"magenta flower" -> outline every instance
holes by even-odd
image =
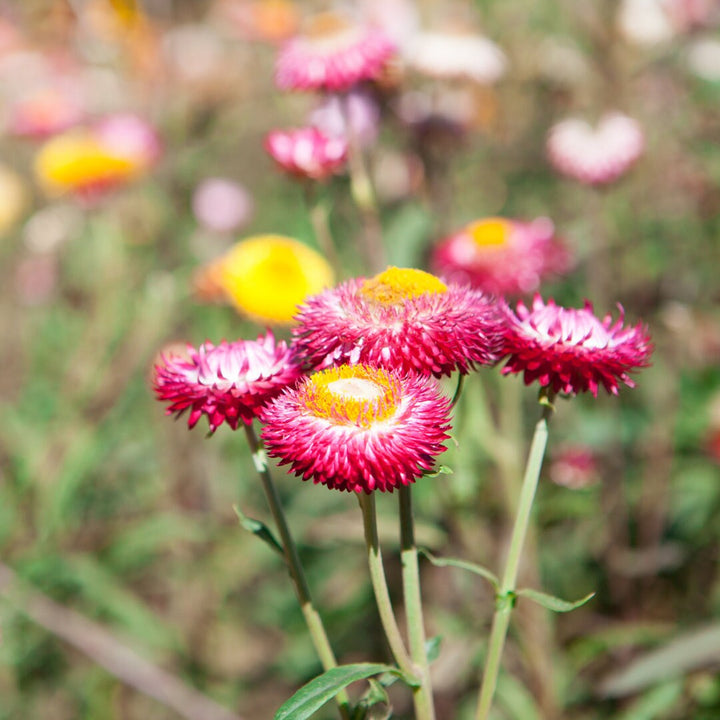
[[[619,382],[634,388],[634,383],[627,373],[648,366],[652,348],[646,327],[641,324],[631,327],[623,327],[624,313],[620,306],[620,318],[614,322],[609,314],[601,320],[594,315],[592,305],[587,301],[583,309],[567,309],[556,305],[551,298],[546,305],[537,293],[530,310],[521,302],[517,303],[517,313],[503,303],[506,320],[503,357],[508,356],[502,374],[523,373],[526,385],[536,381],[555,392],[571,394],[589,391],[595,398],[601,385],[611,394],[617,394]]]
[[[561,173],[589,185],[601,185],[610,183],[618,179],[633,165],[643,152],[645,143],[643,130],[636,121],[620,113],[610,113],[601,118],[595,130],[585,121],[577,119],[567,119],[555,125],[549,132],[547,140],[547,152],[551,164]]]
[[[293,333],[298,350],[313,367],[363,363],[438,377],[451,374],[455,370],[466,374],[476,364],[484,365],[495,362],[501,342],[501,329],[498,311],[492,299],[480,291],[453,283],[446,284],[432,275],[416,269],[391,268],[370,279],[356,278],[309,298],[299,308]]]
[[[339,490],[370,493],[375,490],[392,492],[395,487],[408,485],[433,467],[435,459],[445,448],[442,443],[448,436],[450,404],[430,379],[362,365],[346,365],[315,373],[268,404],[261,416],[265,426],[262,436],[269,455],[280,459],[280,465],[289,464],[295,474]]]
[[[266,403],[299,378],[302,373],[285,341],[276,343],[270,330],[264,337],[260,335],[256,341],[244,340],[228,343],[224,341],[215,346],[207,341],[196,349],[188,345],[187,357],[172,353],[164,356],[154,367],[154,387],[158,400],[169,403],[166,413],[179,416],[189,409],[188,426],[193,428],[203,414],[207,416],[212,433],[225,421],[234,431],[241,421],[250,425]]]
[[[547,276],[564,272],[570,268],[571,256],[566,247],[557,239],[552,221],[543,217],[530,222],[523,222],[498,218],[487,218],[475,221],[442,241],[433,251],[432,265],[437,274],[454,281],[468,283],[474,287],[491,293],[515,295],[534,291]]]
[[[317,180],[324,179],[338,170],[345,164],[348,151],[348,141],[340,137],[328,137],[314,126],[286,132],[277,130],[269,133],[265,141],[265,148],[282,169],[295,176]]]
[[[378,27],[348,24],[342,17],[326,12],[316,17],[310,31],[291,39],[281,51],[277,61],[275,78],[277,86],[284,90],[322,90],[332,92],[344,92],[361,81],[376,79],[395,50],[394,45]]]

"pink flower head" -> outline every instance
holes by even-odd
[[[592,306],[587,300],[583,309],[567,309],[556,305],[552,298],[545,304],[539,294],[535,294],[531,311],[520,301],[517,305],[517,313],[503,303],[506,320],[503,357],[508,356],[502,374],[524,373],[524,382],[528,384],[537,380],[541,386],[550,388],[555,392],[570,394],[588,391],[596,398],[600,384],[611,394],[617,394],[619,382],[634,388],[634,383],[627,373],[648,365],[652,349],[646,327],[641,324],[631,327],[623,327],[624,313],[621,306],[619,319],[614,322],[609,314],[601,320],[594,315]]]
[[[84,119],[85,109],[78,92],[72,85],[59,83],[53,87],[33,88],[16,101],[9,109],[8,128],[9,133],[15,136],[36,139],[44,139],[78,124]]]
[[[344,19],[335,14],[323,13],[315,17],[311,30],[290,40],[281,51],[277,61],[275,78],[277,86],[284,90],[323,90],[331,92],[344,92],[359,82],[377,78],[396,48],[381,29],[370,26],[348,24]]]
[[[180,415],[189,408],[188,427],[193,428],[203,414],[207,415],[212,433],[224,422],[236,430],[240,421],[250,424],[266,403],[299,378],[302,373],[285,341],[276,343],[270,330],[264,337],[260,335],[256,341],[244,340],[228,343],[224,341],[215,346],[207,341],[197,349],[189,346],[187,357],[173,353],[163,357],[154,367],[154,387],[158,400],[169,403],[166,413]]]
[[[365,365],[344,365],[315,373],[271,402],[261,414],[264,424],[263,439],[269,455],[280,459],[280,464],[289,464],[295,474],[339,490],[370,493],[375,490],[392,492],[395,487],[408,485],[433,467],[435,458],[446,449],[441,443],[448,437],[450,404],[431,379]]]
[[[352,279],[309,298],[300,306],[296,318],[298,325],[292,330],[298,350],[313,366],[322,368],[334,365],[365,363],[425,375],[444,376],[457,370],[465,375],[476,364],[490,364],[496,360],[502,332],[496,307],[492,299],[480,291],[453,283],[446,284],[434,276],[416,269],[400,269],[392,267],[372,278]]]
[[[214,232],[227,233],[237,229],[249,221],[253,213],[254,203],[251,195],[243,186],[230,180],[218,177],[203,180],[195,190],[192,197],[192,208],[195,218],[203,227]]]
[[[277,130],[269,133],[265,141],[265,148],[283,170],[298,177],[319,180],[324,179],[335,172],[345,164],[348,151],[348,143],[344,138],[327,136],[314,127],[310,127],[286,132]]]
[[[348,139],[355,138],[361,147],[371,146],[377,138],[379,127],[380,110],[377,104],[367,91],[359,90],[353,90],[345,95],[327,95],[322,102],[310,115],[310,123],[324,134],[330,137],[340,137]]]
[[[577,119],[567,119],[555,125],[549,132],[547,140],[547,151],[550,162],[559,172],[588,185],[601,185],[610,183],[621,177],[641,155],[644,149],[644,135],[641,127],[635,120],[619,113],[612,113],[604,116],[594,130],[587,122]]]
[[[567,446],[555,452],[549,467],[549,478],[556,484],[571,489],[580,489],[588,487],[597,482],[600,478],[598,463],[596,456],[590,448],[585,446]]]
[[[104,117],[95,124],[92,130],[94,138],[109,152],[132,161],[137,167],[146,168],[150,167],[159,159],[161,152],[160,140],[155,130],[146,120],[132,113],[119,113]]]
[[[485,218],[473,222],[444,240],[434,249],[432,260],[432,266],[438,274],[455,281],[468,283],[474,287],[491,293],[516,295],[536,290],[543,279],[548,275],[565,272],[569,268],[571,259],[567,248],[556,238],[553,223],[547,218],[542,217],[530,222],[523,222],[498,218]]]

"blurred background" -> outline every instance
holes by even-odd
[[[398,48],[380,76],[357,93],[358,136],[375,190],[388,262],[427,269],[440,242],[479,218],[548,219],[569,260],[538,288],[568,307],[590,299],[600,317],[622,303],[628,323],[647,322],[655,347],[653,362],[621,396],[559,400],[536,509],[536,527],[525,571],[528,583],[571,600],[596,591],[589,605],[557,617],[519,602],[498,691],[496,720],[692,719],[720,718],[720,577],[718,570],[720,479],[720,9],[717,0],[516,0],[436,3],[393,0],[340,4],[268,0],[3,0],[0,9],[0,720],[270,718],[282,701],[320,670],[280,559],[239,526],[233,503],[252,517],[270,521],[242,436],[223,426],[211,437],[166,418],[150,387],[152,363],[170,344],[255,338],[268,322],[247,317],[230,304],[212,269],[237,240],[264,233],[288,235],[321,252],[307,204],[320,191],[337,248],[340,280],[370,271],[362,246],[364,216],[350,201],[351,180],[342,171],[316,185],[283,174],[262,146],[269,130],[332,122],[332,110],[318,93],[281,93],[272,79],[278,50],[319,11],[379,25]],[[417,483],[418,540],[438,555],[461,557],[499,570],[514,502],[511,480],[522,466],[536,412],[536,390],[486,368],[468,378],[445,463],[455,472]],[[318,603],[341,662],[388,660],[367,579],[356,498],[304,484],[277,468],[276,477]],[[434,672],[439,718],[471,718],[494,601],[478,576],[422,565],[429,634],[443,637]],[[545,144],[551,127],[569,117],[596,124],[607,112],[622,112],[641,128],[642,148],[625,168],[621,151],[612,180],[595,183],[555,168]],[[393,496],[377,498],[393,593],[400,590]],[[571,154],[613,159],[613,138],[598,150],[589,129]],[[393,686],[394,718],[410,718],[409,696]],[[493,453],[489,438],[504,438],[504,454]],[[532,299],[533,282],[510,298]],[[289,327],[277,325],[276,337],[290,338]]]

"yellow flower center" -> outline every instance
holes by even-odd
[[[447,286],[435,276],[421,270],[405,268],[390,267],[383,272],[365,281],[361,286],[360,293],[367,298],[385,305],[396,304],[408,299],[418,297],[425,294],[440,294],[447,291]]]
[[[240,242],[218,261],[217,281],[238,310],[263,322],[288,324],[292,323],[298,305],[308,296],[317,293],[333,284],[333,272],[324,257],[309,247],[291,238],[275,235],[261,235]]]
[[[400,395],[399,382],[385,370],[363,365],[350,366],[346,365],[325,370],[312,375],[304,388],[304,401],[306,406],[315,416],[327,419],[336,424],[353,424],[363,428],[367,428],[390,417],[395,413]]]
[[[341,15],[329,11],[319,13],[309,18],[306,22],[303,29],[303,34],[312,39],[323,40],[345,32],[351,27]]]
[[[492,247],[501,247],[507,243],[512,227],[510,222],[501,218],[487,218],[470,224],[467,228],[467,232],[472,239],[475,245],[481,248]]]

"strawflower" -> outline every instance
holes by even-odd
[[[313,126],[289,131],[276,130],[269,133],[265,140],[265,148],[279,166],[293,176],[316,180],[324,179],[341,169],[345,165],[348,151],[348,141],[340,137],[330,137]]]
[[[492,299],[480,291],[453,283],[446,284],[434,276],[420,270],[391,267],[374,277],[350,279],[335,288],[306,299],[296,317],[298,324],[293,330],[296,346],[311,365],[322,368],[334,365],[365,363],[438,377],[451,374],[455,370],[465,374],[476,364],[488,364],[495,361],[501,334],[496,307]]]
[[[269,330],[265,336],[260,335],[256,341],[244,340],[229,343],[224,341],[216,346],[207,341],[196,349],[189,345],[185,356],[174,351],[163,356],[154,367],[154,388],[158,400],[169,404],[165,414],[181,415],[189,409],[188,426],[192,429],[203,415],[207,416],[212,433],[225,421],[232,429],[236,429],[241,421],[249,425],[267,402],[300,377],[301,371],[286,343],[276,341]]]
[[[491,84],[498,80],[505,72],[507,60],[501,49],[490,40],[480,35],[460,33],[422,32],[414,36],[405,53],[408,64],[415,70],[431,77],[446,79],[463,78],[483,84]]]
[[[530,309],[518,301],[516,314],[506,303],[503,307],[506,321],[503,354],[507,359],[502,374],[522,373],[526,384],[536,381],[543,387],[547,387],[558,393],[572,394],[589,391],[596,397],[600,386],[612,394],[617,394],[620,382],[634,388],[634,383],[627,373],[648,366],[652,348],[646,327],[641,324],[631,327],[623,327],[624,313],[620,307],[620,316],[615,322],[609,314],[601,320],[594,315],[592,306],[588,301],[582,309],[569,309],[557,306],[551,298],[546,304],[537,293]]]
[[[445,449],[442,443],[448,436],[450,404],[431,379],[364,365],[356,365],[325,369],[306,378],[271,402],[262,413],[264,442],[269,455],[280,459],[280,464],[289,464],[295,474],[339,490],[370,493],[376,490],[392,492],[394,488],[408,485],[433,467],[435,459]]]
[[[322,90],[332,92],[344,92],[361,81],[376,79],[394,52],[394,45],[380,29],[370,26],[351,24],[339,15],[332,13],[322,13],[312,19],[306,31],[290,40],[282,49],[277,59],[275,79],[278,88],[286,90]]]
[[[643,130],[636,120],[619,113],[610,113],[601,118],[596,128],[592,128],[587,122],[573,118],[564,120],[552,127],[547,138],[547,153],[552,166],[561,173],[589,185],[604,185],[619,179],[637,160],[643,152],[645,143]]]
[[[524,222],[495,217],[477,220],[443,240],[434,250],[431,263],[433,268],[439,275],[458,282],[465,282],[477,288],[491,293],[515,295],[534,291],[547,276],[564,272],[569,268],[571,260],[568,250],[556,237],[553,223],[547,218],[538,218],[531,222]]]
[[[69,192],[85,198],[96,197],[111,189],[132,181],[146,172],[158,158],[160,150],[159,142],[152,128],[141,119],[133,115],[122,114],[101,120],[93,127],[75,130],[56,136],[43,145],[35,159],[35,173],[42,186],[51,194]]]
[[[272,324],[292,324],[298,305],[308,297],[332,285],[334,280],[332,269],[323,256],[311,248],[294,239],[278,235],[260,235],[248,238],[236,244],[225,255],[208,266],[204,274],[212,280],[211,287],[219,288],[239,312],[261,322]]]

